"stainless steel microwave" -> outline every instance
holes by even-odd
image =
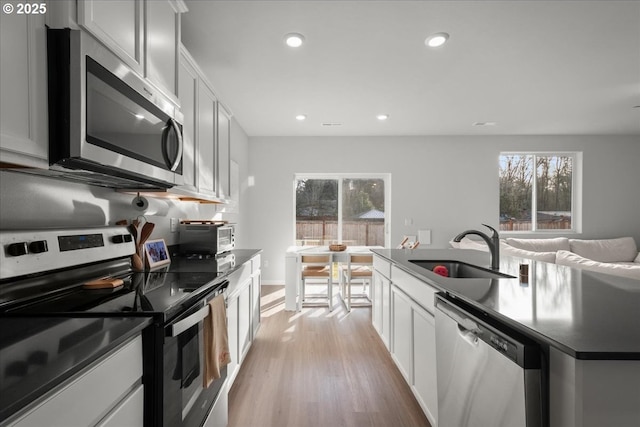
[[[49,157],[50,169],[64,173],[63,178],[74,178],[91,184],[109,187],[146,189],[167,188],[182,184],[182,159],[183,147],[181,117],[178,107],[157,89],[129,68],[112,53],[89,34],[79,30],[63,29],[49,29],[47,33],[49,105]]]

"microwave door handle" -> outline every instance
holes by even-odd
[[[162,143],[163,155],[166,164],[170,171],[175,172],[182,160],[183,150],[183,139],[179,127],[177,123],[174,119],[169,119],[168,124],[170,124],[175,134],[178,141],[178,152],[175,159],[170,159],[168,151],[168,140],[170,132],[169,126],[165,127],[162,137]]]
[[[205,306],[196,312],[186,318],[179,321],[167,327],[167,336],[175,337],[192,327],[207,317],[209,314],[210,309],[208,304],[205,304]]]

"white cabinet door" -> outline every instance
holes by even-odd
[[[145,46],[146,50],[146,77],[159,88],[163,89],[167,95],[175,99],[176,89],[176,67],[178,56],[180,38],[179,13],[174,7],[173,2],[166,0],[145,0],[146,18],[145,24],[146,30]]]
[[[381,290],[382,298],[381,306],[382,318],[382,339],[387,348],[390,349],[391,337],[391,283],[388,279],[383,277],[382,282]]]
[[[200,80],[198,87],[198,144],[197,157],[198,173],[197,177],[198,183],[198,191],[204,194],[215,196],[215,172],[216,136],[217,100],[212,90]]]
[[[78,24],[95,36],[132,69],[140,75],[145,77],[177,104],[177,77],[180,36],[180,15],[176,1],[166,0],[77,0]]]
[[[218,137],[217,141],[218,151],[218,197],[224,199],[229,198],[231,193],[230,184],[230,152],[231,148],[230,121],[230,115],[222,105],[218,102],[218,124],[217,131]]]
[[[140,75],[144,75],[143,28],[142,16],[143,12],[143,3],[139,0],[79,0],[77,4],[78,12],[78,24],[88,31],[101,41],[125,63]]]
[[[412,384],[412,356],[413,326],[411,300],[394,286],[392,286],[391,293],[392,332],[391,337],[391,353],[399,369],[409,384]]]
[[[252,325],[252,341],[256,337],[261,321],[261,309],[260,305],[261,293],[261,277],[260,270],[252,276],[252,288],[251,295],[252,313],[251,317]]]
[[[0,18],[0,49],[2,60],[0,64],[0,162],[35,167],[48,168],[47,69],[45,15],[22,15],[1,13]]]
[[[182,112],[184,116],[183,125],[183,176],[184,182],[183,187],[192,191],[197,191],[196,172],[197,174],[196,151],[197,109],[196,98],[198,83],[198,73],[192,60],[186,51],[182,51],[180,57],[178,78],[178,94]]]
[[[227,302],[227,316],[228,338],[228,342],[231,360],[231,361],[227,368],[227,372],[229,380],[229,389],[232,385],[240,365],[238,337],[238,299],[237,296],[234,298],[230,298]]]
[[[382,336],[382,282],[384,278],[381,273],[374,269],[372,280],[372,322],[374,327],[378,334]]]
[[[251,318],[252,312],[251,305],[251,280],[241,285],[242,289],[238,298],[238,329],[240,353],[240,360],[242,363],[251,343]]]
[[[429,420],[433,425],[437,425],[437,387],[436,364],[435,337],[435,320],[433,315],[415,304],[413,304],[413,383],[414,393]]]

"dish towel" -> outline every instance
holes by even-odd
[[[212,382],[221,376],[220,371],[223,367],[230,363],[231,359],[229,351],[225,303],[224,296],[221,294],[214,298],[209,303],[209,314],[204,320],[204,388],[208,387]]]

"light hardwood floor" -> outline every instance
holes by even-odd
[[[284,311],[284,286],[262,286],[262,325],[229,394],[229,427],[264,427],[351,426],[355,427],[378,426],[408,426],[413,427],[430,426],[413,395],[372,326],[370,308],[355,308],[348,314],[336,297],[333,313],[325,307],[307,307],[300,313]]]

